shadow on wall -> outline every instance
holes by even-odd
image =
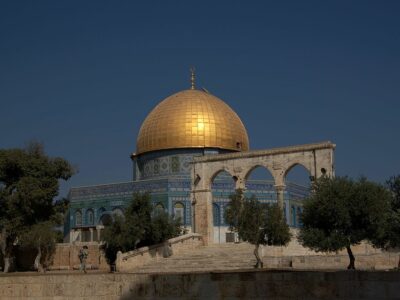
[[[137,277],[138,280],[129,282],[121,286],[121,299],[125,300],[132,299],[150,299],[166,297],[172,299],[180,298],[197,299],[274,299],[278,298],[293,299],[392,299],[398,298],[398,291],[400,276],[400,272],[353,272],[349,271],[331,272],[311,272],[299,271],[295,272],[285,271],[252,271],[246,272],[212,273],[149,275],[145,277]]]

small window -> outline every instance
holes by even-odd
[[[75,217],[75,225],[77,226],[81,226],[82,224],[82,214],[80,210],[78,210],[77,212],[76,210]]]
[[[112,214],[115,215],[123,217],[124,215],[124,214],[121,208],[115,208],[114,210],[113,208]]]
[[[86,219],[87,225],[93,225],[94,223],[94,214],[92,209],[88,209],[90,210],[87,210],[86,215]]]
[[[165,212],[165,209],[162,203],[157,203],[154,209],[154,213],[157,215],[161,213]]]
[[[175,203],[174,206],[174,218],[179,218],[183,223],[184,219],[184,205],[181,203]]]

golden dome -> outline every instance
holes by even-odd
[[[198,90],[192,89],[179,92],[168,97],[157,105],[150,113],[143,123],[140,129],[137,140],[137,154],[156,150],[180,148],[203,148],[205,147],[239,151],[245,151],[249,149],[249,143],[246,129],[237,114],[224,102],[218,98],[208,93]]]

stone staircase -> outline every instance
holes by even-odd
[[[156,261],[149,262],[135,269],[134,273],[174,273],[191,272],[214,271],[224,271],[244,269],[253,269],[256,262],[253,252],[254,246],[247,243],[227,243],[225,244],[218,244],[207,246],[203,246],[185,251],[181,253],[173,255],[167,258],[161,258]],[[278,257],[263,257],[264,267],[290,267],[290,258]]]

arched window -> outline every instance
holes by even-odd
[[[92,209],[88,209],[86,212],[86,224],[89,225],[93,225],[94,223],[94,213]]]
[[[163,213],[165,210],[165,209],[162,203],[157,203],[154,208],[154,213],[157,214]]]
[[[115,215],[123,217],[124,215],[124,214],[121,208],[114,208],[112,212],[113,215]]]
[[[183,224],[184,222],[184,205],[181,203],[179,202],[174,204],[174,218],[178,219],[179,218]]]
[[[101,217],[100,216],[99,225],[107,226],[112,224],[113,220],[112,216],[108,213],[103,213]]]
[[[81,226],[82,224],[82,214],[80,210],[77,210],[75,213],[75,225],[77,226]]]

